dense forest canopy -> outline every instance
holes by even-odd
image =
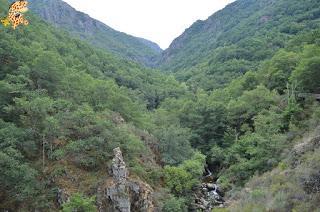
[[[313,131],[320,125],[320,106],[312,94],[320,93],[320,3],[316,0],[299,1],[279,0],[239,0],[205,21],[197,22],[172,44],[159,59],[161,70],[149,68],[90,45],[65,31],[50,25],[31,12],[25,14],[30,22],[30,26],[0,28],[0,178],[0,209],[12,211],[60,211],[75,211],[95,211],[98,199],[96,189],[110,177],[107,170],[112,162],[114,148],[121,148],[132,179],[143,181],[153,188],[156,208],[163,211],[194,211],[195,191],[201,184],[204,174],[209,171],[229,199],[237,197],[237,204],[231,205],[226,211],[281,210],[301,211],[301,207],[312,211],[318,208],[319,198],[318,190],[309,188],[319,188],[318,177],[317,167],[319,146],[314,146],[311,152],[305,151],[305,155],[292,159],[290,153],[306,132]],[[61,205],[57,204],[56,196],[62,188],[71,195],[69,201]],[[5,15],[9,2],[0,0],[1,17]],[[286,204],[279,204],[278,196],[271,196],[272,192],[280,196],[285,191]],[[241,192],[234,194],[246,186],[255,192],[240,196]],[[301,201],[297,201],[293,195],[298,189]],[[291,162],[300,159],[302,163],[290,167]],[[255,189],[259,186],[258,181],[265,190]],[[270,183],[264,178],[275,179]]]

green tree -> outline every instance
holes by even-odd
[[[275,104],[279,100],[279,96],[274,92],[272,92],[262,85],[259,85],[256,89],[249,91],[245,91],[242,96],[235,100],[231,100],[228,105],[228,115],[229,123],[233,126],[239,131],[240,131],[243,124],[249,124],[252,126],[253,122],[252,118],[264,109],[268,109],[270,106]]]
[[[288,80],[290,76],[295,69],[299,61],[299,56],[297,53],[293,52],[288,52],[284,50],[281,50],[275,54],[271,60],[266,63],[262,69],[267,73],[267,75],[265,79],[266,81],[265,83],[269,89],[274,90],[272,89],[276,89],[279,93],[284,94]]]
[[[319,84],[320,76],[319,72],[320,68],[320,47],[313,45],[309,46],[306,46],[302,55],[303,58],[295,70],[292,74],[291,78],[291,82],[297,82],[299,87],[304,91],[307,92],[313,93],[320,92],[320,88]]]
[[[254,126],[255,132],[248,133],[240,137],[240,138],[236,143],[226,150],[227,156],[227,162],[230,166],[225,173],[227,174],[229,179],[240,186],[253,175],[257,172],[261,173],[271,169],[281,160],[281,152],[286,144],[285,136],[281,134],[282,127],[284,123],[283,115],[278,108],[271,108],[273,109],[261,111],[254,119]]]
[[[200,183],[202,174],[204,173],[205,156],[198,152],[196,152],[192,158],[192,159],[184,161],[182,164],[177,167],[169,166],[165,166],[164,170],[165,180],[167,187],[171,189],[172,192],[178,195],[187,194],[185,193],[190,192],[193,187],[194,186]]]
[[[70,201],[67,202],[62,205],[63,209],[61,210],[64,212],[96,212],[97,210],[97,208],[95,206],[95,198],[94,196],[89,198],[84,197],[82,194],[76,193],[71,196]]]
[[[51,95],[54,92],[59,82],[62,78],[66,67],[63,61],[60,57],[59,55],[54,52],[48,52],[50,51],[46,52],[43,52],[40,56],[35,59],[33,64],[31,68],[31,71],[30,76],[33,82],[36,89],[46,89]]]
[[[177,165],[191,157],[193,153],[193,150],[190,144],[190,131],[187,129],[182,128],[178,126],[174,126],[172,125],[168,127],[163,127],[158,129],[155,131],[155,135],[159,138],[159,149],[164,163],[170,165]]]
[[[177,198],[173,196],[172,196],[164,202],[164,205],[162,209],[163,212],[186,212],[187,210],[186,204],[186,200],[182,198]]]
[[[0,180],[0,188],[3,193],[4,202],[1,203],[10,202],[15,202],[20,203],[25,200],[32,198],[32,196],[37,195],[37,183],[36,179],[37,175],[37,171],[35,170],[29,165],[23,161],[23,157],[21,153],[12,148],[8,148],[5,150],[0,150],[0,169],[1,173]]]

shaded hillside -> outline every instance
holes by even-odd
[[[174,72],[178,78],[183,81],[187,81],[191,84],[207,89],[217,88],[226,84],[236,77],[241,75],[249,70],[256,70],[261,62],[273,56],[276,51],[286,45],[286,41],[297,35],[320,27],[320,2],[317,0],[305,0],[302,4],[300,0],[287,1],[289,0],[239,0],[227,6],[228,7],[214,14],[205,21],[198,21],[185,31],[182,35],[175,39],[168,49],[164,51],[158,63],[162,70]]]
[[[97,47],[104,49],[123,57],[129,59],[139,62],[145,65],[150,65],[153,60],[162,50],[158,45],[150,41],[132,36],[115,30],[106,25],[101,22],[90,17],[87,14],[77,11],[66,3],[60,0],[30,0],[30,9],[45,20],[54,25],[62,28]]]

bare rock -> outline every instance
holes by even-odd
[[[63,204],[69,201],[69,197],[70,195],[63,189],[58,188],[57,197],[57,202],[60,207],[62,207]]]
[[[128,171],[121,152],[120,148],[116,148],[112,151],[114,152],[114,157],[112,163],[113,186],[108,187],[106,192],[107,198],[111,201],[113,205],[113,209],[116,211],[123,212],[130,212],[131,206],[129,195],[129,189],[127,185]]]
[[[141,182],[137,180],[133,180],[129,178],[129,172],[127,168],[121,152],[120,148],[114,148],[114,157],[112,163],[112,176],[113,178],[106,189],[106,193],[105,195],[109,206],[112,205],[112,209],[106,210],[100,210],[103,211],[128,212],[133,211],[150,212],[154,212],[153,199],[153,190],[148,184]]]

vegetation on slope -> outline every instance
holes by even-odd
[[[88,207],[92,211],[93,191],[107,176],[106,168],[110,163],[113,148],[120,146],[132,175],[151,184],[156,189],[158,205],[164,211],[184,211],[192,208],[194,189],[200,184],[205,164],[212,171],[214,176],[226,191],[240,189],[253,177],[282,166],[285,153],[295,145],[294,141],[307,131],[319,125],[319,104],[311,97],[299,98],[299,93],[319,93],[320,47],[320,32],[312,28],[318,24],[318,17],[313,16],[320,6],[317,1],[308,1],[304,4],[281,0],[267,6],[276,14],[282,14],[283,7],[291,9],[292,16],[286,16],[289,22],[279,18],[279,24],[288,23],[304,14],[308,17],[303,19],[304,28],[292,34],[285,33],[277,38],[282,43],[270,52],[264,45],[252,41],[249,35],[243,49],[253,45],[257,51],[249,51],[252,57],[260,58],[253,61],[255,68],[245,67],[243,72],[231,71],[227,81],[210,83],[210,73],[207,80],[195,79],[204,89],[178,82],[173,77],[154,70],[143,68],[136,64],[116,57],[109,53],[98,50],[48,25],[36,17],[29,15],[31,25],[14,30],[1,28],[0,56],[0,170],[2,174],[0,178],[0,208],[15,210],[60,210],[55,203],[56,192],[62,187],[74,195],[64,209]],[[225,64],[243,54],[232,54],[223,48],[217,53],[229,55],[228,60],[218,59],[215,68],[223,70]],[[304,199],[309,208],[315,207],[316,203],[312,193]],[[252,29],[245,26],[231,26],[229,30],[247,28],[258,33],[259,25],[251,25]],[[241,34],[234,34],[226,31],[223,38],[243,39]],[[258,5],[264,8],[268,0],[252,1],[253,8]],[[271,22],[267,31],[278,30],[279,25]],[[0,0],[1,11],[5,10],[8,2]],[[246,14],[246,7],[239,7],[239,14]],[[249,0],[240,0],[235,5],[245,4]],[[203,62],[203,68],[210,68],[210,64]],[[263,208],[263,198],[256,203]],[[292,205],[297,210],[304,205]],[[240,46],[234,46],[234,51],[241,50]],[[294,174],[290,182],[296,183]],[[240,16],[239,21],[248,19]],[[281,205],[274,208],[288,208]],[[223,13],[229,13],[229,7]],[[314,167],[311,163],[310,170]]]
[[[164,70],[174,72],[178,79],[182,81],[186,81],[193,87],[198,87],[209,90],[226,86],[229,82],[250,70],[256,71],[263,60],[269,59],[281,48],[285,46],[286,42],[298,34],[319,28],[320,21],[320,2],[316,0],[307,0],[302,3],[298,0],[281,0],[277,1],[269,0],[238,0],[213,15],[207,21],[197,21],[179,37],[174,41],[168,49],[164,51],[158,65]]]
[[[163,99],[169,96],[178,96],[186,92],[186,87],[177,83],[173,77],[167,76],[153,70],[145,69],[134,63],[119,59],[108,53],[95,49],[84,43],[52,27],[35,17],[29,14],[30,25],[26,27],[20,27],[16,30],[1,27],[0,58],[0,145],[1,194],[0,208],[15,210],[46,210],[56,208],[55,201],[56,193],[59,187],[66,189],[72,193],[79,192],[87,194],[102,180],[109,174],[105,170],[111,160],[113,148],[120,146],[128,163],[132,174],[151,183],[160,184],[161,168],[156,163],[156,152],[151,151],[151,147],[156,145],[157,138],[150,135],[147,131],[153,129],[153,122],[147,109],[154,110]],[[0,2],[1,11],[6,11],[8,4],[5,0]],[[181,160],[192,156],[192,150],[190,154],[186,154]]]
[[[320,199],[319,192],[320,187],[319,162],[319,143],[320,139],[319,134],[319,128],[310,134],[305,136],[302,142],[300,141],[286,157],[275,169],[260,176],[253,177],[245,186],[243,190],[235,192],[231,198],[233,199],[232,204],[224,211],[251,211],[255,210],[262,211],[315,211],[319,210],[319,203]],[[317,110],[311,120],[313,122],[310,127],[315,127],[320,124],[319,109]]]
[[[319,57],[319,30],[298,36],[287,44],[288,48],[282,49],[269,60],[263,63],[257,72],[250,71],[241,77],[231,82],[227,87],[209,92],[199,90],[191,95],[182,97],[178,99],[168,98],[162,103],[156,114],[169,116],[171,120],[179,119],[182,127],[191,129],[190,141],[193,147],[199,150],[207,156],[207,161],[209,166],[226,186],[241,185],[256,173],[262,173],[275,167],[281,158],[281,152],[291,146],[290,132],[303,131],[305,127],[302,121],[309,117],[313,102],[312,98],[304,100],[298,98],[298,94],[307,92],[316,93],[319,89],[319,83],[309,83],[319,81],[320,60],[315,59]]]
[[[34,12],[47,21],[55,26],[62,28],[66,30],[75,36],[92,44],[98,48],[101,48],[124,58],[133,60],[142,64],[149,66],[153,63],[154,58],[160,54],[162,50],[158,45],[150,41],[132,36],[115,30],[99,21],[94,19],[83,13],[76,10],[66,3],[60,0],[30,0],[30,7],[32,12]]]

